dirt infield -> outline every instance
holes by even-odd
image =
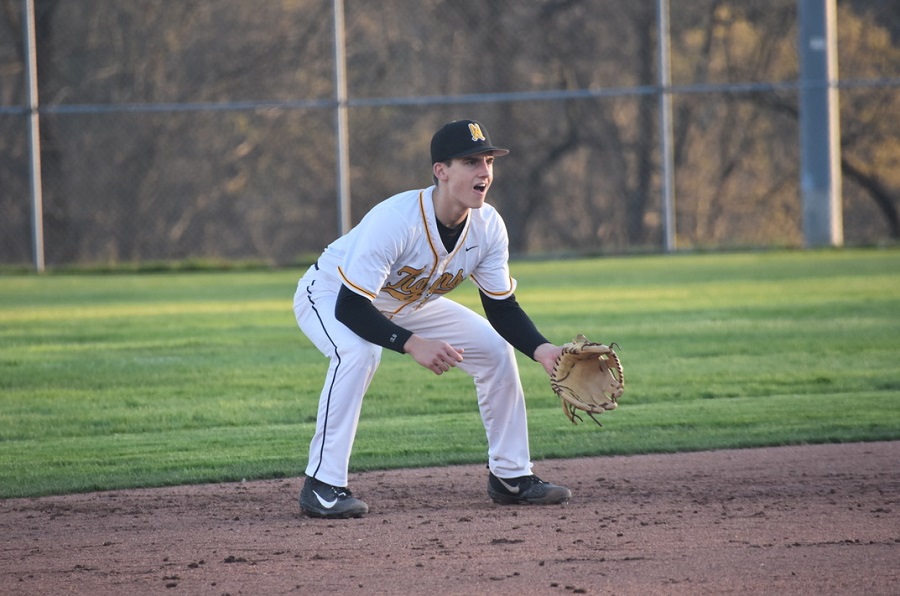
[[[49,498],[0,500],[0,594],[309,594],[326,591],[338,594],[855,594],[897,594],[900,590],[900,441],[537,462],[535,471],[546,479],[571,486],[575,497],[565,506],[498,506],[486,497],[486,472],[482,465],[355,474],[350,487],[372,507],[363,519],[330,521],[301,517],[296,502],[300,479],[109,492]]]

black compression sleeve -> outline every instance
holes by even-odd
[[[537,329],[535,325],[518,303],[513,295],[503,300],[492,299],[482,292],[480,292],[481,301],[488,321],[501,336],[515,348],[530,358],[534,359],[535,348],[544,343],[550,343]]]
[[[335,318],[362,338],[370,342],[403,354],[405,342],[412,336],[411,332],[397,325],[380,313],[371,301],[342,285],[335,304]]]

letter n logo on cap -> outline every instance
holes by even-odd
[[[480,126],[476,123],[469,123],[468,125],[471,135],[472,141],[485,141],[485,137],[481,130]]]

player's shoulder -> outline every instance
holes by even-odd
[[[384,200],[382,203],[387,205],[400,204],[418,203],[420,195],[424,192],[423,189],[413,189],[400,192]]]
[[[363,218],[358,226],[357,235],[363,235],[367,237],[378,237],[386,241],[392,237],[396,242],[415,234],[421,226],[422,216],[418,197],[421,191],[416,190],[402,192],[383,200],[370,209]]]
[[[374,206],[371,211],[375,213],[384,212],[392,212],[406,214],[418,214],[419,197],[423,190],[408,190],[396,194],[382,201]]]
[[[475,210],[481,213],[482,217],[486,218],[493,217],[500,217],[499,213],[493,205],[489,203],[484,203],[481,208]]]
[[[477,222],[483,225],[503,225],[503,220],[500,214],[495,207],[488,203],[484,203],[480,208],[471,210],[471,216],[473,219],[473,223]]]

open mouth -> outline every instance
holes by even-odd
[[[488,186],[484,183],[479,183],[474,186],[475,190],[482,193],[486,191],[487,187]]]

